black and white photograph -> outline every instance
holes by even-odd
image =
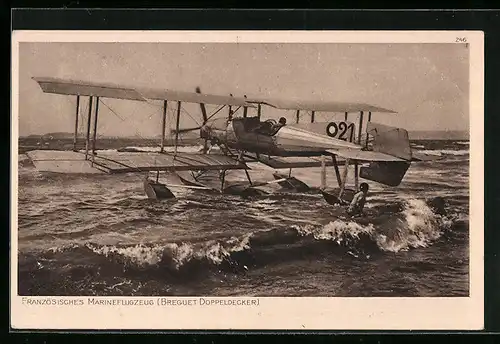
[[[471,232],[478,230],[471,225],[471,121],[483,113],[471,113],[471,47],[467,40],[443,42],[314,42],[188,41],[184,42],[60,40],[18,42],[17,125],[17,211],[16,292],[18,296],[160,297],[425,298],[468,298],[471,294]]]

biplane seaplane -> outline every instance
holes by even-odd
[[[263,192],[258,187],[271,183],[277,183],[285,188],[304,190],[309,186],[291,175],[292,168],[322,167],[323,178],[320,190],[327,202],[334,204],[351,199],[355,191],[345,188],[349,167],[354,166],[354,180],[356,191],[360,178],[390,186],[399,186],[412,161],[424,160],[412,153],[407,130],[371,122],[373,112],[396,113],[391,110],[366,104],[327,102],[301,102],[204,94],[198,89],[194,92],[183,92],[164,90],[143,89],[42,77],[33,77],[44,93],[76,96],[75,134],[71,151],[34,150],[26,153],[37,169],[44,171],[71,173],[148,173],[148,177],[144,181],[144,191],[149,198],[162,199],[175,197],[169,188],[182,187],[233,194],[248,195]],[[158,126],[162,135],[158,151],[100,151],[96,149],[99,107],[103,97],[143,102],[151,100],[163,101],[162,121]],[[192,128],[180,128],[182,103],[199,103],[202,121],[202,125]],[[261,163],[277,170],[286,169],[288,173],[274,173],[274,180],[262,183],[251,181],[248,163]],[[76,150],[80,97],[89,97],[84,150]],[[178,148],[180,134],[197,130],[204,143],[200,152],[181,152]],[[175,137],[173,150],[167,150],[165,144],[167,116],[168,102],[176,102],[175,128],[170,132]],[[267,106],[275,109],[293,111],[295,115],[289,124],[284,116],[278,122],[273,119],[263,119],[262,109]],[[228,170],[244,170],[249,183],[229,184],[224,180]],[[344,121],[315,122],[316,112],[343,113]],[[324,181],[327,166],[333,166],[339,187],[328,191]],[[160,172],[175,173],[182,184],[169,185],[158,182]],[[218,186],[205,184],[200,176],[207,171],[219,171]],[[347,120],[354,113],[359,113],[358,125]],[[213,118],[225,108],[229,111],[223,118]],[[301,121],[301,112],[310,114],[310,121]],[[209,114],[205,105],[216,105],[216,110]],[[156,172],[156,181],[149,177],[150,172]],[[342,174],[338,166],[344,166]]]

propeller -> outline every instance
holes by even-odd
[[[200,103],[200,106],[203,118],[203,124],[205,124],[208,120],[207,112],[204,103]],[[199,86],[197,86],[196,89],[196,93],[201,94],[201,90]]]
[[[205,126],[208,120],[208,118],[206,108],[204,103],[200,103],[200,108],[202,113],[203,121],[202,126],[196,129],[197,130],[201,130],[202,127]],[[208,149],[208,140],[209,139],[205,138],[203,148],[203,153],[206,154]],[[199,86],[197,86],[196,89],[196,93],[201,94],[201,90]]]

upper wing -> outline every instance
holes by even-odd
[[[358,112],[362,111],[369,112],[396,113],[396,111],[364,103],[342,102],[307,101],[298,101],[277,99],[261,98],[246,99],[249,103],[264,104],[278,109],[291,110],[296,110],[332,112]]]
[[[117,85],[100,83],[89,83],[81,81],[66,80],[62,79],[43,77],[34,77],[33,79],[38,82],[43,92],[50,93],[68,95],[96,96],[108,98],[124,99],[142,101],[146,101],[137,90],[133,88],[121,87]]]
[[[246,102],[244,98],[229,96],[214,95],[180,91],[147,89],[141,89],[140,92],[142,96],[149,99],[178,101],[192,103],[215,105],[221,105],[242,106],[255,108],[255,106]]]
[[[153,89],[149,88],[142,88],[128,87],[105,83],[98,83],[43,77],[34,77],[33,79],[38,82],[44,93],[51,93],[69,95],[96,96],[106,98],[126,99],[130,100],[143,101],[150,99],[161,100],[178,101],[190,103],[195,103],[215,105],[228,105],[235,106],[256,107],[247,102],[245,98],[217,95],[203,94],[192,92]]]

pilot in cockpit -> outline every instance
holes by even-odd
[[[286,118],[282,117],[281,117],[278,122],[277,124],[274,120],[270,119],[260,123],[260,124],[255,130],[254,128],[255,131],[265,135],[272,136],[276,134],[280,129],[282,127],[286,125]]]
[[[281,117],[279,120],[278,124],[277,124],[274,126],[278,128],[276,129],[278,129],[286,125],[286,119],[285,117]]]

